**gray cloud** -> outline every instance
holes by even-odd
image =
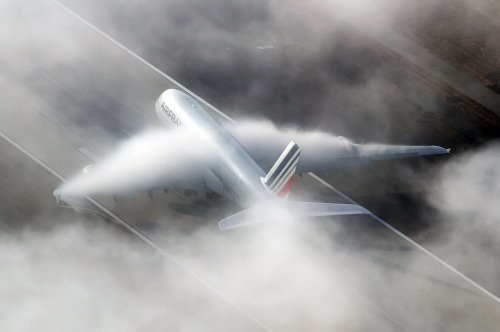
[[[437,2],[429,1],[411,5],[390,1],[273,2],[240,5],[227,0],[216,3],[145,1],[68,2],[72,7],[221,109],[235,116],[267,116],[280,124],[289,123],[344,135],[359,141],[435,144],[454,143],[459,146],[481,143],[495,137],[495,117],[468,122],[456,114],[446,100],[446,87],[432,79],[422,79],[424,73],[383,48],[365,32],[373,28],[381,33],[411,17],[414,24],[434,11]],[[212,231],[211,225],[185,233],[178,231],[166,236],[172,252],[240,304],[277,330],[305,330],[314,322],[315,330],[385,330],[403,325],[420,329],[473,328],[474,318],[469,325],[456,318],[471,310],[468,301],[447,301],[450,289],[469,294],[459,283],[448,283],[445,276],[435,277],[435,268],[404,245],[381,245],[372,237],[372,224],[357,222],[324,225],[320,223],[293,223],[288,227],[268,227],[227,234]],[[218,330],[255,330],[255,326],[162,259],[150,258],[152,253],[112,230],[84,221],[71,226],[58,226],[47,232],[26,229],[2,236],[0,255],[3,279],[0,326],[6,330],[116,330],[159,329],[198,330],[213,326]],[[113,144],[147,125],[119,116],[123,106],[103,90],[107,89],[109,71],[101,70],[112,62],[113,56],[99,53],[100,44],[92,38],[77,38],[85,30],[47,2],[10,1],[7,10],[0,12],[2,51],[2,87],[13,82],[26,88],[28,92],[87,140],[96,134],[111,138],[104,149],[111,149]],[[446,166],[437,181],[430,200],[445,222],[426,231],[438,235],[426,244],[497,293],[495,230],[498,174],[494,169],[496,145]],[[403,164],[402,170],[375,173],[379,181],[360,189],[367,193],[388,178],[398,177],[429,191],[420,171]],[[118,96],[136,88],[126,81],[112,87]],[[495,315],[486,312],[482,324],[495,327]],[[21,108],[16,104],[1,109],[14,114]],[[391,253],[403,258],[400,266],[389,259]],[[436,284],[443,286],[441,296],[432,297]],[[36,214],[44,214],[36,203],[28,203]],[[394,64],[408,67],[408,71],[395,69]],[[428,298],[436,299],[437,305],[429,305]],[[30,196],[20,188],[16,195]],[[273,48],[257,49],[271,44]]]
[[[500,196],[500,174],[498,170],[499,154],[499,143],[493,143],[481,149],[459,156],[445,165],[441,172],[440,178],[429,198],[432,205],[441,213],[440,218],[443,222],[436,233],[439,237],[434,245],[440,253],[459,268],[464,270],[475,279],[488,285],[491,291],[498,294],[500,290],[498,283],[500,276],[500,271],[496,262],[500,249],[496,240],[500,234],[498,228],[500,221],[498,203]]]
[[[397,54],[383,47],[381,41],[397,34],[416,40],[415,31],[433,36],[431,20],[437,7],[442,15],[453,15],[454,11],[441,10],[454,7],[445,1],[398,2],[390,0],[376,3],[360,0],[347,3],[343,1],[313,2],[282,1],[243,5],[225,1],[206,4],[195,1],[167,3],[152,1],[145,5],[136,1],[120,2],[111,0],[94,5],[71,2],[67,3],[160,68],[227,113],[234,116],[251,114],[268,117],[280,123],[299,123],[304,126],[329,130],[359,140],[410,143],[416,143],[424,137],[434,137],[434,144],[474,144],[495,136],[491,123],[479,118],[470,121],[466,127],[453,120],[462,110],[453,100],[464,98],[448,86]],[[476,14],[475,5],[463,2],[460,6],[465,13]],[[462,55],[455,46],[440,43],[450,53]],[[480,112],[489,113],[473,102],[466,106]],[[443,23],[442,30],[453,36],[453,30]],[[272,44],[272,49],[257,49]],[[476,29],[467,26],[473,36]],[[483,56],[488,57],[493,51],[487,51]]]

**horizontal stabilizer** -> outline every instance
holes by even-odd
[[[295,218],[343,215],[366,214],[370,212],[359,205],[349,204],[322,203],[312,202],[285,202],[277,208],[257,206],[247,209],[223,219],[219,223],[219,228],[223,231],[231,229],[249,226],[257,224],[281,220]],[[284,209],[285,215],[279,214],[280,208]]]

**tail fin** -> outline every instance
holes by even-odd
[[[293,142],[290,142],[265,178],[260,178],[263,184],[269,192],[276,195],[281,198],[287,198],[293,179],[301,151],[298,145]]]

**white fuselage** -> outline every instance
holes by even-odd
[[[261,178],[266,176],[265,172],[261,169],[247,152],[229,132],[206,112],[195,99],[183,92],[171,89],[162,93],[156,102],[155,109],[160,119],[169,127],[181,127],[191,131],[204,142],[208,143],[210,147],[214,149],[216,156],[214,164],[207,167],[207,174],[204,175],[207,189],[236,200],[247,207],[257,200],[266,199],[278,199],[277,197],[270,195],[261,182]]]

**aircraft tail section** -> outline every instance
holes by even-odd
[[[288,195],[298,163],[301,150],[300,150],[299,146],[293,142],[290,142],[265,178],[261,178],[262,183],[269,192],[281,198],[286,198]]]

